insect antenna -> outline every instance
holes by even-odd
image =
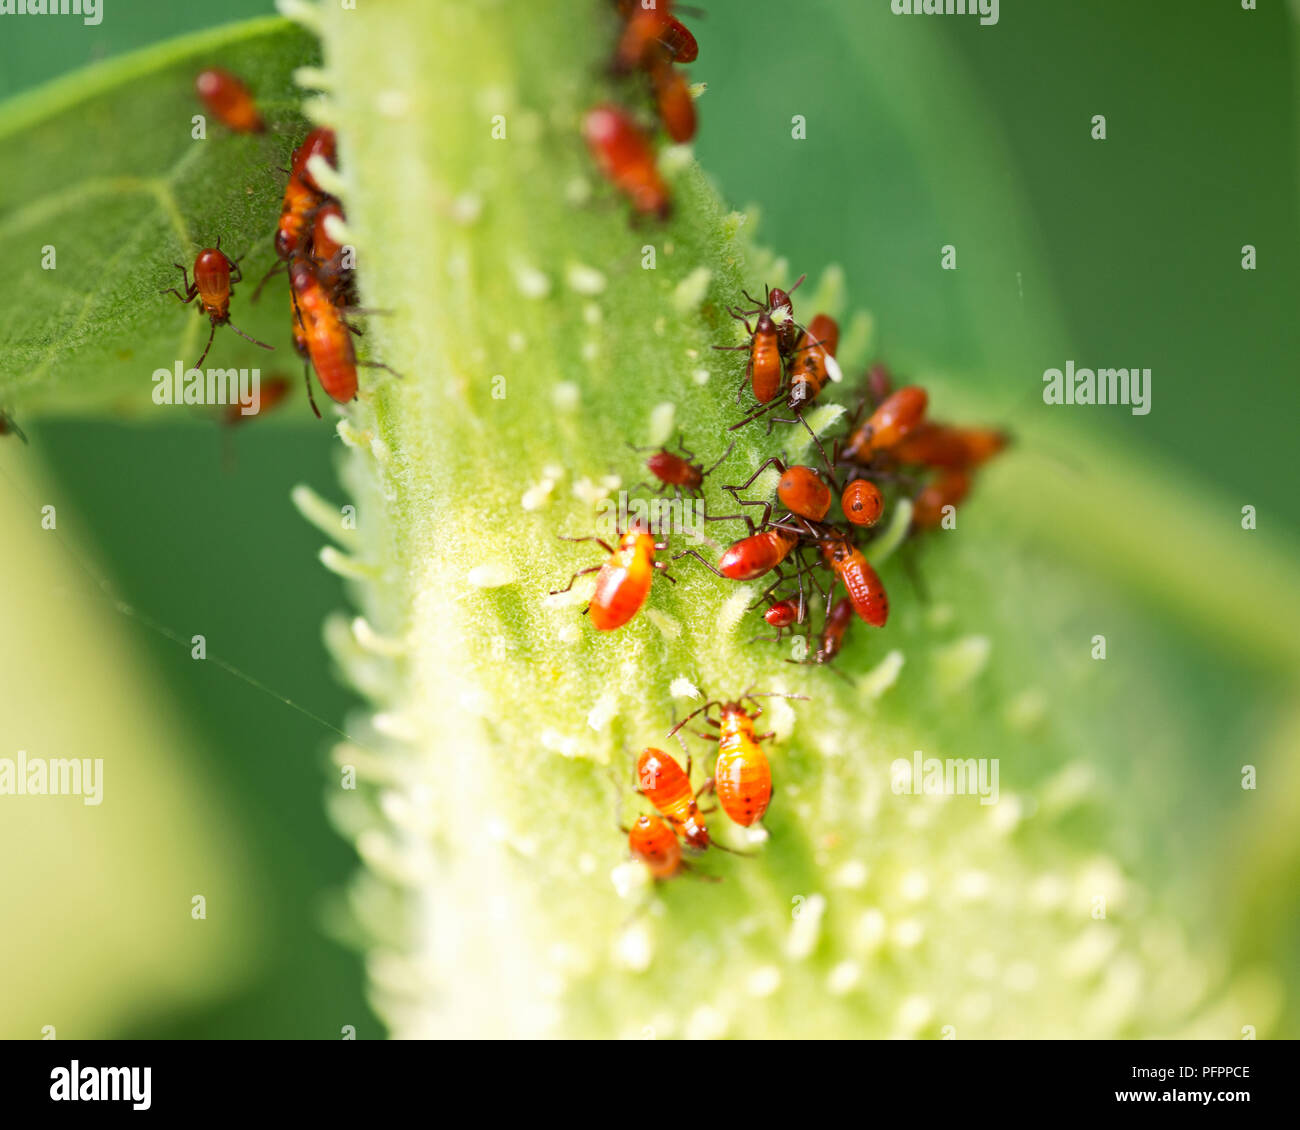
[[[731,444],[717,461],[704,472],[702,477],[706,477],[710,474],[729,457],[737,441],[733,440]]]
[[[781,396],[777,396],[771,401],[744,418],[732,426],[727,430],[734,431],[755,420],[770,411],[780,406],[785,406]]]
[[[271,267],[256,287],[251,298],[252,302],[256,303],[266,282],[273,276],[278,273],[287,266],[287,261],[282,260]]]
[[[692,719],[712,706],[719,705],[716,701],[710,700],[678,722],[673,727],[668,733],[668,737],[674,736]]]
[[[226,322],[227,325],[242,338],[256,345],[269,351],[273,351],[275,347],[250,336],[241,330],[231,322]]]

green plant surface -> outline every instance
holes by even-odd
[[[885,633],[858,632],[842,667],[868,674],[851,688],[749,645],[739,592],[683,562],[675,588],[658,583],[647,613],[614,636],[598,637],[578,614],[583,601],[543,597],[593,556],[554,539],[591,530],[587,483],[641,476],[622,443],[665,439],[665,404],[703,457],[721,451],[740,365],[708,347],[739,338],[723,309],[746,283],[789,281],[794,272],[751,250],[741,217],[725,213],[689,162],[675,172],[676,218],[662,230],[634,224],[594,177],[579,138],[581,112],[605,95],[599,33],[558,63],[544,43],[550,14],[533,6],[448,3],[436,11],[396,3],[381,23],[324,8],[318,14],[334,93],[326,116],[357,143],[343,193],[362,259],[366,303],[396,312],[381,328],[384,354],[408,379],[381,385],[341,430],[351,449],[343,474],[363,518],[339,568],[353,570],[368,631],[334,634],[339,661],[377,691],[377,734],[394,744],[373,797],[338,806],[372,867],[356,898],[383,942],[375,965],[377,1001],[398,1032],[800,1035],[1066,1034],[1223,1033],[1277,1017],[1274,973],[1239,970],[1180,938],[1173,878],[1188,862],[1130,823],[1191,749],[1211,739],[1217,702],[1186,702],[1184,645],[1236,623],[1242,581],[1262,568],[1229,509],[1220,531],[1139,468],[1045,440],[1057,460],[1015,455],[993,470],[957,536],[940,536],[923,558],[932,600],[918,600],[898,567],[885,568],[898,611]],[[726,880],[616,896],[621,844],[612,828],[610,769],[628,787],[635,750],[656,742],[691,701],[669,697],[675,678],[726,695],[750,685],[810,693],[812,703],[776,708],[778,792],[760,859],[706,863]],[[887,767],[916,748],[938,756],[1000,756],[1009,793],[990,813],[966,799],[937,806],[892,796]],[[1294,676],[1294,650],[1283,630],[1264,640],[1239,627],[1231,636],[1255,652],[1231,686],[1281,708]],[[1158,539],[1169,531],[1223,567],[1225,604],[1208,608],[1193,565],[1166,562]],[[1237,772],[1223,764],[1196,801],[1226,820]],[[1141,644],[1109,667],[1089,660],[1090,638],[1102,630]],[[727,482],[773,448],[750,430],[717,475]],[[939,411],[978,409],[976,398],[925,372]],[[428,84],[464,56],[482,61],[470,82]],[[1177,623],[1140,599],[1160,586],[1186,633],[1168,654]],[[1117,861],[1123,849],[1151,870],[1149,891]],[[1144,720],[1157,719],[1161,740],[1133,749]],[[1295,602],[1281,596],[1272,618],[1294,624]],[[1097,894],[1112,900],[1106,922],[1089,917]],[[654,272],[639,269],[644,244],[661,252]],[[1077,524],[1058,518],[1087,489]],[[793,431],[778,439],[793,456],[804,443]],[[1220,653],[1194,678],[1219,678]],[[505,115],[507,138],[492,138],[493,115]],[[406,894],[386,901],[375,874]],[[821,296],[840,300],[833,275]],[[1261,690],[1256,665],[1274,667]]]
[[[883,632],[856,625],[840,665],[848,683],[749,642],[760,621],[743,613],[758,587],[729,585],[684,560],[627,628],[601,636],[580,616],[584,594],[545,596],[599,556],[555,537],[592,532],[595,498],[643,477],[626,445],[664,441],[677,427],[709,462],[725,449],[743,359],[710,348],[742,340],[726,310],[743,288],[793,280],[804,268],[787,233],[767,233],[791,261],[755,249],[746,215],[728,212],[685,150],[663,155],[677,205],[667,225],[637,221],[595,174],[580,138],[582,112],[611,93],[603,62],[616,28],[610,5],[391,1],[381,9],[283,5],[322,36],[325,98],[309,110],[341,134],[341,186],[368,308],[367,346],[403,375],[369,380],[338,422],[343,492],[328,501],[303,488],[294,501],[332,540],[321,559],[352,582],[358,613],[329,621],[325,637],[342,671],[373,703],[334,752],[326,804],[365,862],[349,895],[377,1006],[395,1035],[920,1036],[1239,1035],[1294,1029],[1282,1007],[1297,979],[1283,903],[1265,897],[1265,881],[1294,873],[1296,833],[1277,792],[1239,789],[1246,757],[1272,772],[1293,732],[1298,608],[1285,571],[1291,546],[1239,526],[1239,503],[1189,493],[1167,474],[1025,411],[1013,418],[1020,444],[987,471],[955,531],[935,534],[917,556],[924,597],[895,553],[881,568],[895,608]],[[613,825],[634,813],[632,758],[696,703],[678,681],[724,696],[751,686],[809,695],[809,702],[771,703],[776,797],[759,839],[715,821],[719,838],[755,858],[706,857],[699,868],[722,879],[651,886]],[[90,314],[81,323],[102,364],[82,387],[4,367],[5,401],[39,411],[107,407],[145,378],[108,352],[130,348],[136,328]],[[890,764],[918,749],[928,757],[999,758],[1000,803],[895,795]],[[874,341],[830,268],[797,293],[800,312],[828,308],[846,327],[843,366],[852,375],[873,354]],[[806,454],[805,433],[748,428],[709,486],[709,504],[767,453]],[[917,369],[940,418],[985,420],[995,411],[975,378]],[[1253,826],[1268,811],[1270,867],[1208,853]],[[256,208],[263,240],[275,213],[275,186]],[[1108,659],[1092,660],[1093,635],[1107,635]],[[356,504],[357,529],[342,522],[343,502]],[[832,430],[838,411],[829,406],[813,418]],[[99,176],[138,176],[129,161]],[[365,787],[340,788],[352,767]]]

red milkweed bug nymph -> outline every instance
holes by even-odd
[[[737,403],[745,384],[749,384],[756,400],[761,404],[766,404],[774,399],[781,390],[784,374],[780,342],[780,334],[768,311],[761,311],[752,329],[743,314],[732,312],[732,316],[743,323],[751,339],[749,345],[731,346],[712,346],[716,351],[748,350],[750,354],[743,379],[737,390]]]
[[[198,297],[202,311],[209,316],[211,324],[210,336],[201,356],[193,367],[201,367],[211,346],[217,325],[227,325],[242,338],[264,349],[273,350],[273,346],[255,339],[242,331],[230,321],[229,310],[233,284],[243,280],[236,260],[230,260],[220,249],[220,238],[216,248],[203,249],[196,257],[193,268],[194,280],[192,284],[184,265],[172,264],[183,273],[185,290],[183,294],[174,287],[164,289],[161,293],[173,293],[186,305]]]
[[[268,414],[287,398],[292,386],[286,377],[271,375],[261,380],[259,394],[258,412],[245,414],[242,403],[237,401],[225,406],[221,412],[221,419],[224,424],[231,427],[239,425],[250,419]]]
[[[941,525],[946,507],[955,507],[965,499],[972,486],[972,475],[967,469],[950,469],[941,471],[935,479],[924,487],[914,499],[912,522],[918,530],[936,529]]]
[[[803,333],[795,349],[788,377],[790,402],[791,407],[811,401],[822,391],[834,368],[834,356],[838,348],[839,332],[837,323],[826,314],[818,314]]]
[[[672,141],[679,144],[689,142],[696,134],[698,122],[696,109],[689,85],[683,73],[667,63],[662,63],[652,68],[651,75],[659,117]]]
[[[724,487],[742,507],[761,507],[764,514],[757,526],[765,527],[770,519],[772,506],[770,502],[742,499],[739,493],[751,485],[771,465],[780,475],[776,490],[778,500],[790,514],[814,522],[821,522],[830,510],[832,499],[832,492],[815,469],[801,465],[787,466],[781,458],[773,456],[764,461],[744,483]]]
[[[665,62],[691,63],[698,58],[698,44],[693,34],[671,12],[671,0],[659,0],[648,8],[635,0],[624,12],[626,20],[615,55],[613,66],[615,73],[623,73],[638,68],[650,67]]]
[[[755,579],[776,568],[786,559],[798,543],[799,535],[784,528],[769,528],[735,542],[724,551],[714,572],[731,580],[743,581]]]
[[[802,601],[786,598],[772,603],[763,615],[766,623],[779,631],[792,628],[803,619],[804,607]]]
[[[847,632],[855,617],[853,602],[847,597],[843,597],[834,603],[827,614],[819,638],[817,649],[811,657],[800,659],[787,659],[786,662],[798,665],[813,665],[826,666],[846,681],[852,683],[850,679],[831,664],[842,650]]]
[[[706,469],[699,463],[695,462],[695,453],[684,447],[680,433],[677,439],[679,454],[669,451],[665,446],[655,447],[631,447],[635,451],[642,452],[649,451],[654,452],[646,462],[647,468],[659,483],[656,493],[663,493],[666,488],[673,487],[676,497],[685,494],[694,497],[702,497],[702,481],[727,459],[734,447],[734,441],[717,461]],[[633,490],[649,484],[642,482],[636,485]]]
[[[961,470],[981,465],[1002,451],[1008,443],[1008,435],[1001,430],[989,428],[961,428],[930,422],[923,422],[902,438],[895,447],[893,453],[900,463],[919,464],[938,469]]]
[[[819,645],[814,657],[814,662],[820,664],[828,664],[841,652],[847,632],[853,620],[855,612],[852,600],[847,597],[843,597],[834,603],[827,615],[819,641]]]
[[[733,543],[725,549],[715,566],[694,549],[686,550],[672,558],[693,557],[716,575],[726,580],[745,581],[756,579],[776,569],[777,579],[773,587],[778,586],[787,579],[781,571],[781,565],[799,545],[801,533],[775,524]],[[803,566],[799,565],[801,593]]]
[[[322,157],[332,167],[337,168],[337,141],[335,132],[327,127],[318,127],[310,131],[304,140],[294,151],[291,158],[290,177],[300,179],[307,188],[322,196],[326,195],[308,167],[310,159],[317,156]]]
[[[854,610],[860,619],[875,627],[884,627],[888,618],[889,606],[888,597],[882,581],[874,568],[866,560],[862,552],[852,545],[845,536],[836,530],[819,543],[824,561],[842,583]]]
[[[599,631],[611,631],[621,627],[631,620],[646,602],[656,569],[661,571],[666,579],[675,584],[675,579],[667,571],[667,565],[657,560],[657,552],[667,549],[667,543],[658,543],[642,523],[634,522],[621,534],[617,549],[596,536],[560,539],[575,542],[595,541],[609,556],[605,563],[575,572],[564,589],[552,590],[551,596],[570,591],[579,576],[598,573],[595,589],[587,609],[593,626]]]
[[[698,43],[692,32],[675,17],[669,14],[664,27],[659,33],[659,41],[665,48],[673,61],[680,64],[688,64],[698,59]]]
[[[344,319],[346,311],[338,306],[310,260],[299,255],[289,267],[295,317],[303,331],[300,338],[295,330],[295,349],[306,346],[309,358],[323,389],[336,402],[345,403],[355,398],[358,390],[357,367],[383,369],[398,376],[397,372],[382,362],[358,359],[350,337],[353,330]],[[319,418],[309,380],[307,386],[313,409]]]
[[[841,496],[841,508],[847,520],[855,526],[868,527],[875,525],[883,512],[884,502],[880,489],[873,483],[864,479],[858,479],[848,483]]]
[[[907,386],[892,393],[882,401],[865,423],[851,435],[841,454],[841,458],[865,464],[876,454],[890,451],[923,420],[929,399],[924,389],[918,386]]]
[[[708,849],[712,842],[697,803],[699,793],[693,790],[688,769],[684,770],[672,756],[659,749],[647,747],[639,754],[636,766],[637,791],[648,799],[660,814],[668,821],[674,832],[690,846],[698,850]]]
[[[604,104],[589,111],[584,122],[584,132],[590,150],[604,176],[629,199],[637,212],[666,218],[670,211],[669,191],[658,171],[654,151],[650,141],[625,111],[611,104]]]
[[[681,844],[670,825],[658,816],[641,815],[630,828],[620,828],[628,837],[628,845],[631,855],[646,866],[655,880],[664,881],[677,876],[684,869]]]
[[[767,697],[806,700],[806,696],[775,694],[753,694],[748,691],[734,701],[709,700],[674,726],[669,735],[674,735],[694,717],[703,714],[705,722],[719,731],[717,735],[698,733],[700,737],[719,743],[719,751],[713,774],[706,786],[714,791],[723,810],[734,823],[747,827],[759,821],[767,809],[772,795],[771,767],[759,743],[775,735],[770,732],[759,736],[755,731],[755,721],[764,713],[757,699]],[[708,712],[716,706],[720,718],[715,720]],[[752,710],[745,710],[745,701],[753,701]]]
[[[265,125],[248,88],[237,76],[221,68],[213,67],[200,72],[195,81],[196,92],[212,114],[228,127],[237,132],[265,132]]]

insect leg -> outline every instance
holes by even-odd
[[[547,595],[556,595],[570,591],[574,583],[579,577],[599,571],[603,566],[597,565],[574,573],[570,579],[569,583],[562,590],[553,590]]]

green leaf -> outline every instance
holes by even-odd
[[[289,345],[289,314],[282,284],[253,308],[248,301],[258,278],[275,261],[271,242],[290,152],[306,131],[292,72],[317,58],[316,46],[302,31],[278,19],[263,19],[190,36],[79,72],[0,107],[0,238],[8,250],[0,301],[0,402],[18,412],[113,410],[124,415],[157,410],[151,400],[153,370],[195,363],[208,335],[208,320],[160,290],[180,284],[174,261],[191,268],[197,250],[217,243],[241,264],[246,283],[235,288],[232,316],[240,328],[278,347],[272,355],[219,328],[210,356],[213,365],[298,369]],[[207,111],[194,94],[193,80],[200,68],[223,64],[248,82],[270,127],[265,135],[237,135],[209,117],[206,140],[193,140],[191,118]],[[42,269],[45,247],[55,248],[55,270]]]

